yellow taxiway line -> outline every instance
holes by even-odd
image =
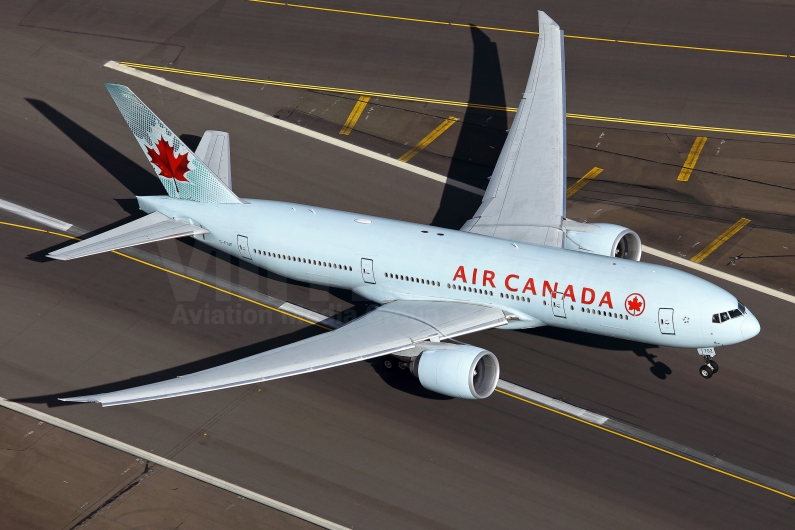
[[[447,106],[492,110],[500,112],[516,112],[517,107],[510,107],[480,104],[472,102],[465,102],[368,91],[299,83],[284,82],[197,71],[131,62],[119,62],[121,65],[142,70],[149,70],[207,78],[274,86],[286,87],[382,98],[435,104]],[[795,139],[795,134],[764,131],[760,131],[674,123],[619,118],[571,113],[567,113],[567,118],[591,121],[642,126],[647,127],[687,130],[790,139]]]
[[[573,185],[567,189],[566,198],[570,198],[572,196],[583,187],[591,180],[595,178],[604,171],[602,168],[594,167],[582,177]]]
[[[686,160],[676,180],[685,182],[688,181],[696,164],[707,139],[706,137],[697,137],[693,144]]]
[[[465,28],[475,28],[483,30],[533,35],[538,35],[538,31],[516,29],[432,20],[347,10],[328,8],[324,7],[264,0],[248,0],[251,2],[325,12],[410,22]],[[676,49],[756,56],[786,58],[791,56],[787,54],[771,53],[728,49],[657,43],[572,35],[563,34],[567,38],[630,45]]]
[[[712,242],[703,249],[690,260],[693,262],[700,263],[722,245],[746,226],[746,225],[750,223],[750,219],[742,218],[735,223]]]
[[[328,331],[332,329],[312,321],[274,307],[199,280],[190,277],[160,266],[148,262],[125,254],[118,251],[111,251],[112,253],[130,260],[179,277],[242,300],[273,311],[321,328]],[[82,239],[70,235],[29,226],[6,222],[0,222],[1,225],[25,229],[33,231],[45,233],[79,241]]]
[[[639,439],[582,419],[575,416],[532,401],[499,389],[494,391],[509,397],[571,419],[581,423],[663,453],[698,466],[758,487],[785,497],[791,499],[795,500],[795,496],[791,495],[787,493],[718,468],[704,463]]]
[[[450,116],[440,124],[408,151],[401,156],[398,160],[402,162],[407,162],[417,155],[420,151],[424,149],[437,138],[458,121],[457,118]]]
[[[340,135],[349,135],[355,125],[369,102],[370,96],[360,96],[357,102],[356,102],[343,127],[340,131]]]

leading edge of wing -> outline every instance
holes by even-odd
[[[456,302],[397,301],[383,306],[336,330],[230,363],[173,379],[109,393],[62,398],[58,400],[69,402],[97,402],[105,406],[111,406],[162,399],[235,387],[316,371],[412,349],[421,341],[442,339],[504,325],[508,321],[501,310],[485,306]]]

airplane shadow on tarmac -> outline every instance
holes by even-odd
[[[508,122],[507,112],[503,110],[489,110],[467,107],[462,123],[461,129],[447,174],[448,177],[480,188],[485,189],[507,136]],[[499,107],[506,107],[506,100],[497,45],[482,31],[475,27],[470,27],[473,46],[473,58],[468,102]],[[445,185],[437,212],[431,224],[457,230],[474,214],[481,202],[482,197],[449,185]]]
[[[638,357],[646,359],[651,364],[650,371],[657,378],[663,380],[673,373],[671,368],[664,363],[656,360],[657,356],[652,354],[647,350],[659,348],[655,345],[646,344],[624,339],[591,334],[588,333],[547,326],[520,331],[532,335],[572,344],[582,345],[591,348],[615,351],[631,351]]]

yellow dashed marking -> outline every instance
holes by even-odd
[[[340,132],[341,135],[349,135],[353,129],[370,99],[370,96],[360,96],[358,100],[355,104],[344,125]]]
[[[248,0],[252,2],[334,13],[403,21],[463,28],[475,28],[493,31],[534,35],[538,35],[537,31],[515,29],[449,22],[414,18],[338,9],[265,0]],[[734,54],[769,57],[787,58],[791,56],[784,54],[770,53],[727,49],[656,43],[571,35],[564,34],[565,38],[578,39],[640,46],[653,47]]]
[[[696,164],[707,139],[706,137],[697,137],[694,142],[687,158],[677,178],[678,181],[688,181]]]
[[[297,83],[283,82],[189,70],[137,63],[127,62],[119,62],[118,64],[143,70],[151,70],[200,77],[265,85],[286,87],[382,98],[427,103],[457,107],[475,108],[505,112],[516,112],[517,108],[448,100],[349,89]],[[567,113],[567,118],[583,120],[664,128],[711,132],[780,138],[795,139],[795,134],[716,127],[618,118],[571,113]]]
[[[451,116],[434,129],[413,147],[399,158],[398,160],[402,162],[407,162],[413,158],[417,154],[431,143],[448,129],[457,121],[457,118]]]
[[[567,189],[566,197],[569,198],[572,196],[583,187],[591,180],[597,177],[603,170],[602,168],[594,167],[574,184]]]
[[[750,222],[750,219],[742,218],[734,224],[711,243],[708,245],[692,258],[691,261],[696,263],[700,263],[718,248],[736,234]]]

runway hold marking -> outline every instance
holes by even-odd
[[[127,67],[131,69],[158,71],[198,77],[249,83],[329,92],[435,104],[456,107],[473,108],[506,112],[516,112],[517,108],[482,104],[471,102],[464,102],[376,92],[298,83],[284,82],[219,74],[131,62],[108,61],[104,66],[132,75],[130,71],[120,67]],[[610,123],[624,124],[658,128],[677,129],[790,139],[795,139],[795,134],[684,124],[629,119],[571,113],[567,113],[567,118]],[[149,78],[139,75],[136,76],[179,91],[213,102],[226,101],[191,88],[153,76]],[[229,102],[236,109],[245,107]],[[264,116],[269,116],[258,111],[250,110]]]
[[[579,417],[566,411],[558,409],[552,406],[519,396],[511,392],[498,388],[494,391],[506,396],[568,418],[627,440],[707,469],[774,493],[790,499],[795,500],[795,495],[742,476],[684,455],[680,453],[643,440],[637,437],[626,434],[605,426],[613,424],[622,425],[610,419],[600,422],[584,417]],[[773,480],[753,472],[748,473],[765,479]],[[743,469],[738,466],[731,465],[732,468]],[[603,417],[595,414],[593,415],[603,419]],[[781,483],[784,487],[791,486]]]
[[[370,96],[360,96],[358,100],[355,104],[344,125],[340,132],[341,135],[349,135],[358,121],[361,115],[370,99]]]
[[[594,167],[582,177],[573,185],[567,189],[566,197],[569,198],[582,188],[591,180],[595,178],[604,171],[602,168]]]
[[[399,161],[403,162],[407,162],[417,155],[420,151],[424,149],[459,120],[451,115],[421,140],[415,146],[398,158]]]
[[[693,144],[686,160],[676,180],[686,182],[688,181],[697,162],[701,152],[707,140],[707,137],[697,137]]]
[[[279,2],[268,0],[249,0],[249,2],[290,7],[316,11],[395,20],[401,21],[439,25],[461,28],[475,28],[483,30],[532,35],[538,35],[538,31],[515,29],[431,20],[347,10],[328,8],[308,5]],[[785,54],[770,53],[727,49],[667,44],[583,36],[569,35],[564,34],[565,38],[577,39],[630,45],[710,52],[757,56],[786,58],[791,56]]]
[[[70,432],[85,438],[126,453],[187,476],[288,514],[316,525],[331,530],[349,530],[348,528],[300,509],[223,480],[208,474],[107,436],[18,403],[0,397],[0,406]]]
[[[273,117],[264,113],[224,99],[200,91],[133,68],[121,65],[114,61],[109,61],[103,66],[123,73],[222,107],[270,124],[364,156],[402,169],[423,177],[461,189],[480,196],[486,194],[483,189],[468,185],[413,165],[403,163],[376,152],[340,140]],[[795,296],[732,275],[691,261],[672,254],[643,245],[641,251],[695,271],[721,279],[791,303],[795,303]],[[584,115],[568,115],[580,118]]]
[[[746,226],[751,220],[746,218],[742,218],[735,223],[712,242],[703,249],[697,254],[691,258],[691,261],[695,263],[700,263],[722,245]]]

